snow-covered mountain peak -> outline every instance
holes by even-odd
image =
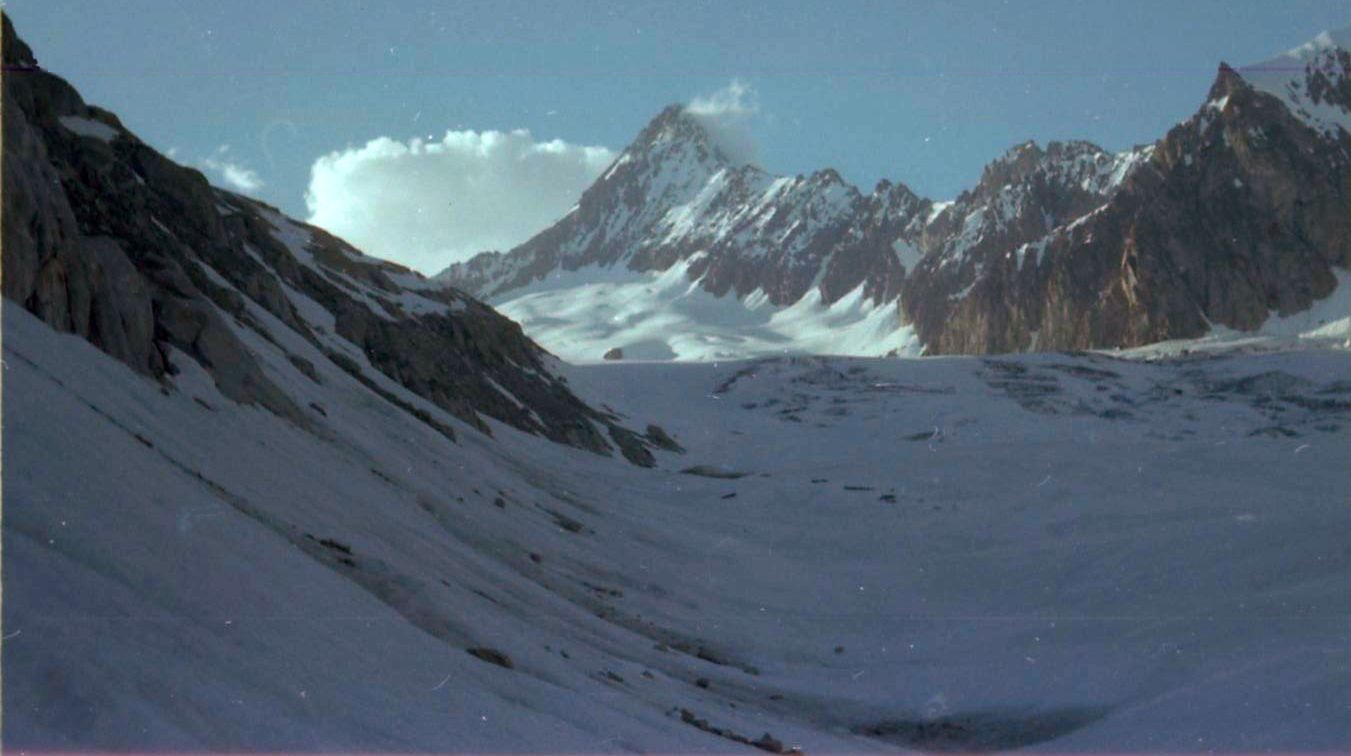
[[[1237,73],[1255,88],[1273,95],[1280,99],[1295,116],[1327,138],[1335,139],[1351,134],[1351,26],[1337,30],[1322,32],[1313,39],[1270,60],[1254,65],[1240,68]],[[1221,67],[1221,79],[1225,74],[1225,68]]]
[[[721,170],[735,168],[741,165],[727,153],[699,119],[678,104],[668,106],[650,121],[601,178],[601,185],[643,174],[652,175],[658,168],[668,173],[685,174],[705,178]]]
[[[668,167],[688,173],[695,172],[707,176],[732,164],[713,144],[705,130],[693,119],[684,114],[679,106],[669,106],[650,122],[602,175],[596,184],[583,196],[583,200],[598,189],[625,182],[630,182],[653,173],[655,167]]]
[[[688,112],[684,105],[674,104],[666,107],[647,125],[626,151],[628,153],[669,149],[673,146],[691,146],[707,152],[707,158],[723,164],[730,165],[736,162],[719,146],[700,120]]]
[[[1310,60],[1331,49],[1351,50],[1351,25],[1339,29],[1322,31],[1311,40],[1287,51],[1283,57]]]
[[[865,202],[863,195],[834,169],[823,169],[805,176],[775,177],[749,162],[733,160],[696,112],[675,104],[657,115],[581,198],[576,209],[560,223],[506,254],[487,254],[449,268],[439,279],[490,298],[523,287],[554,273],[592,266],[603,268],[620,265],[635,271],[665,271],[681,260],[691,260],[690,275],[720,296],[733,288],[740,296],[762,288],[774,302],[794,302],[818,276],[817,268]]]

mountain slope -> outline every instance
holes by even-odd
[[[549,357],[521,333],[520,327],[473,299],[431,284],[398,265],[370,258],[321,230],[297,222],[256,201],[209,186],[201,173],[172,163],[125,130],[113,114],[84,104],[73,87],[37,67],[30,51],[6,25],[4,224],[3,293],[54,327],[81,335],[139,372],[162,380],[182,367],[168,357],[169,346],[205,366],[226,397],[264,407],[305,427],[323,426],[322,411],[289,402],[245,347],[231,322],[268,337],[259,320],[270,315],[381,396],[448,433],[448,426],[428,419],[433,406],[485,433],[485,417],[600,453],[618,446],[636,463],[650,464],[647,442],[579,401],[549,370]],[[315,362],[297,356],[289,369],[312,377]]]
[[[438,397],[397,342],[450,331],[435,347],[467,375],[457,388],[504,373],[493,354],[524,360],[538,352],[473,300],[418,294],[420,282],[157,159],[103,112],[73,105],[73,91],[18,58],[5,60],[5,146],[48,147],[41,160],[6,154],[5,254],[36,265],[2,303],[3,595],[3,748],[39,752],[638,752],[958,750],[1345,750],[1351,741],[1347,582],[1351,575],[1345,444],[1351,425],[1350,353],[1318,350],[1130,360],[1091,355],[939,360],[782,359],[714,365],[559,365],[535,381],[571,387],[564,399],[652,429],[654,470],[562,443],[464,389]],[[546,425],[563,413],[522,390],[518,400]]]
[[[1346,353],[1313,351],[1148,364],[1090,356],[904,361],[802,359],[684,366],[604,365],[568,372],[581,394],[669,428],[688,448],[686,460],[660,453],[664,469],[644,470],[497,426],[496,441],[468,432],[458,445],[380,400],[332,363],[316,363],[322,385],[281,374],[282,350],[259,338],[251,344],[288,396],[325,405],[333,433],[327,440],[220,395],[206,371],[187,359],[166,397],[153,381],[5,301],[4,745],[12,750],[561,751],[729,751],[763,735],[810,752],[872,752],[892,748],[1095,750],[1343,750],[1351,741],[1346,622],[1351,561],[1344,453],[1348,422]],[[748,475],[733,480],[676,473],[690,462]]]
[[[1288,315],[1329,296],[1348,258],[1345,203],[1351,68],[1341,34],[1329,34],[1272,62],[1237,72],[1223,65],[1202,109],[1155,144],[1113,154],[1086,142],[1019,145],[986,167],[979,183],[950,203],[935,203],[886,181],[866,196],[827,169],[807,177],[776,177],[726,158],[692,116],[676,105],[662,112],[560,222],[508,253],[486,253],[447,269],[436,280],[487,297],[557,352],[573,359],[595,359],[610,346],[649,358],[725,358],[766,352],[827,350],[862,354],[980,352],[1134,346],[1160,340],[1203,336],[1216,328],[1254,332],[1271,314]],[[627,303],[617,312],[590,317],[569,303],[607,297]],[[836,346],[815,335],[834,329],[841,333]]]

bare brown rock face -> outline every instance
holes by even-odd
[[[976,251],[970,264],[976,273],[965,279],[943,281],[944,258],[928,260],[918,276],[908,281],[901,301],[931,351],[968,353],[1138,345],[1166,339],[1201,336],[1216,324],[1243,331],[1257,328],[1273,312],[1284,315],[1304,310],[1336,287],[1333,266],[1351,268],[1351,215],[1348,208],[1348,136],[1330,140],[1302,123],[1276,98],[1253,88],[1236,72],[1223,65],[1206,103],[1197,114],[1169,131],[1101,206],[1021,248],[1018,238]]]
[[[580,401],[548,368],[549,355],[522,334],[520,327],[467,295],[435,286],[402,267],[366,256],[326,232],[286,218],[262,203],[212,187],[199,172],[173,163],[129,133],[111,113],[86,104],[68,83],[40,67],[4,17],[4,159],[3,294],[56,329],[77,334],[149,378],[162,379],[184,355],[205,367],[223,394],[238,402],[258,404],[307,428],[321,421],[301,410],[267,374],[240,336],[245,330],[276,343],[263,321],[273,317],[330,356],[333,362],[376,391],[426,422],[435,422],[380,386],[388,379],[486,433],[485,416],[556,441],[603,453],[619,450],[634,463],[653,464],[646,441]]]
[[[1351,174],[1347,169],[1351,137],[1326,114],[1351,113],[1351,52],[1327,44],[1308,54],[1302,74],[1289,61],[1244,73],[1223,65],[1201,110],[1155,143],[1113,154],[1085,141],[1019,144],[986,168],[978,185],[941,205],[885,181],[866,196],[829,170],[798,177],[773,177],[756,166],[735,164],[679,105],[664,110],[586,193],[570,215],[509,253],[485,253],[448,269],[437,279],[483,296],[503,295],[556,271],[595,266],[657,272],[681,263],[688,278],[713,295],[743,297],[758,291],[774,305],[789,305],[814,290],[829,304],[862,287],[866,300],[894,304],[930,354],[1133,346],[1165,339],[1201,336],[1215,326],[1252,331],[1270,315],[1301,312],[1336,288],[1335,268],[1351,268]]]

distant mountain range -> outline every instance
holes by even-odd
[[[643,357],[728,357],[770,351],[969,353],[1135,346],[1169,339],[1201,337],[1219,328],[1253,332],[1273,318],[1299,313],[1331,295],[1351,267],[1351,53],[1351,30],[1329,33],[1266,63],[1236,70],[1223,63],[1201,108],[1154,143],[1115,154],[1084,141],[1019,144],[986,167],[978,184],[949,203],[922,198],[903,184],[884,182],[864,194],[829,168],[807,176],[779,177],[730,158],[697,118],[678,105],[665,108],[587,191],[567,216],[512,251],[482,253],[439,274],[436,279],[487,299],[564,357],[595,358],[609,346]]]

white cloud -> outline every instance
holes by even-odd
[[[231,149],[229,145],[222,145],[214,152],[212,156],[201,159],[200,163],[203,167],[217,175],[227,186],[242,192],[255,192],[263,187],[264,183],[258,174],[233,158],[231,154]],[[171,150],[170,157],[172,158],[175,150]]]
[[[509,131],[447,131],[440,141],[413,139],[406,143],[383,137],[320,157],[313,163],[306,199],[310,222],[332,231],[367,252],[431,274],[484,250],[507,250],[561,218],[616,155],[608,148],[574,145],[559,140],[536,142],[528,130]]]
[[[710,94],[694,98],[684,110],[701,123],[717,145],[733,160],[745,163],[758,163],[758,148],[751,131],[751,121],[760,112],[758,94],[749,84],[734,78],[728,85]]]

